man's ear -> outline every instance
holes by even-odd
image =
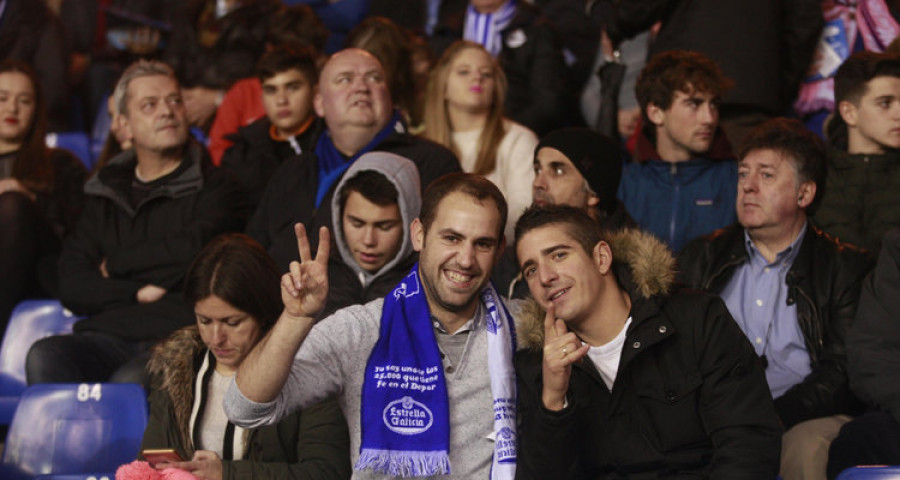
[[[646,107],[647,112],[647,116],[652,123],[657,126],[662,126],[665,121],[665,111],[661,108],[655,104],[651,102]]]
[[[858,120],[858,110],[856,105],[849,101],[844,100],[839,103],[838,108],[838,112],[841,117],[848,126],[856,127]]]
[[[416,252],[421,252],[424,241],[424,228],[419,218],[415,218],[410,224],[411,240],[413,248]]]
[[[610,246],[604,241],[600,240],[594,247],[592,254],[592,258],[598,270],[602,275],[606,275],[611,269],[613,259]]]
[[[130,124],[126,115],[122,114],[117,114],[113,119],[114,122],[118,122],[117,124],[123,133],[124,136],[127,141],[133,141],[133,133]]]
[[[817,190],[817,186],[815,182],[811,180],[801,183],[798,194],[798,206],[803,209],[806,209],[814,201]]]
[[[600,200],[598,196],[594,193],[588,193],[588,196],[587,203],[589,207],[594,207],[598,205]]]
[[[316,114],[319,118],[324,118],[324,101],[321,94],[319,85],[316,85],[315,89],[315,93],[313,97],[313,107]]]

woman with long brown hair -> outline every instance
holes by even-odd
[[[505,230],[507,241],[511,241],[513,228],[518,217],[531,203],[531,187],[533,180],[533,154],[539,140],[531,130],[503,116],[507,84],[505,76],[495,59],[479,44],[467,41],[457,41],[448,48],[433,69],[426,96],[424,136],[451,149],[458,156],[463,171],[483,175],[497,185],[506,198],[509,208],[509,216]]]
[[[61,238],[74,226],[83,201],[82,190],[86,175],[85,167],[67,151],[48,148],[45,143],[47,125],[44,98],[33,69],[23,62],[8,60],[0,63],[0,328],[2,332],[14,305],[26,297],[46,295],[54,282],[55,266],[52,260],[59,251]]]

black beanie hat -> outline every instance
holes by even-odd
[[[625,157],[625,152],[619,143],[596,131],[586,128],[569,127],[553,131],[541,139],[535,150],[535,158],[540,148],[549,147],[558,150],[570,160],[586,180],[589,186],[599,198],[598,208],[609,211],[614,204],[622,170],[622,164]]]

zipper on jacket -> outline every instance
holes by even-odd
[[[680,192],[680,185],[677,179],[677,175],[678,171],[676,163],[670,163],[670,173],[673,185],[673,190],[672,207],[670,221],[670,231],[668,244],[671,246],[674,242],[677,222],[676,218],[677,218],[678,207]]]

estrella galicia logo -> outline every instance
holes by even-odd
[[[499,463],[508,463],[516,461],[516,433],[511,429],[507,427],[502,427],[496,436],[496,442],[494,451]]]
[[[414,271],[408,275],[392,293],[396,300],[402,295],[408,298],[419,293],[419,283],[417,273],[418,272]]]
[[[400,399],[390,402],[385,408],[383,412],[383,420],[386,427],[393,432],[403,435],[414,435],[423,433],[429,429],[433,423],[433,414],[423,403],[416,401],[409,396],[405,396]]]

